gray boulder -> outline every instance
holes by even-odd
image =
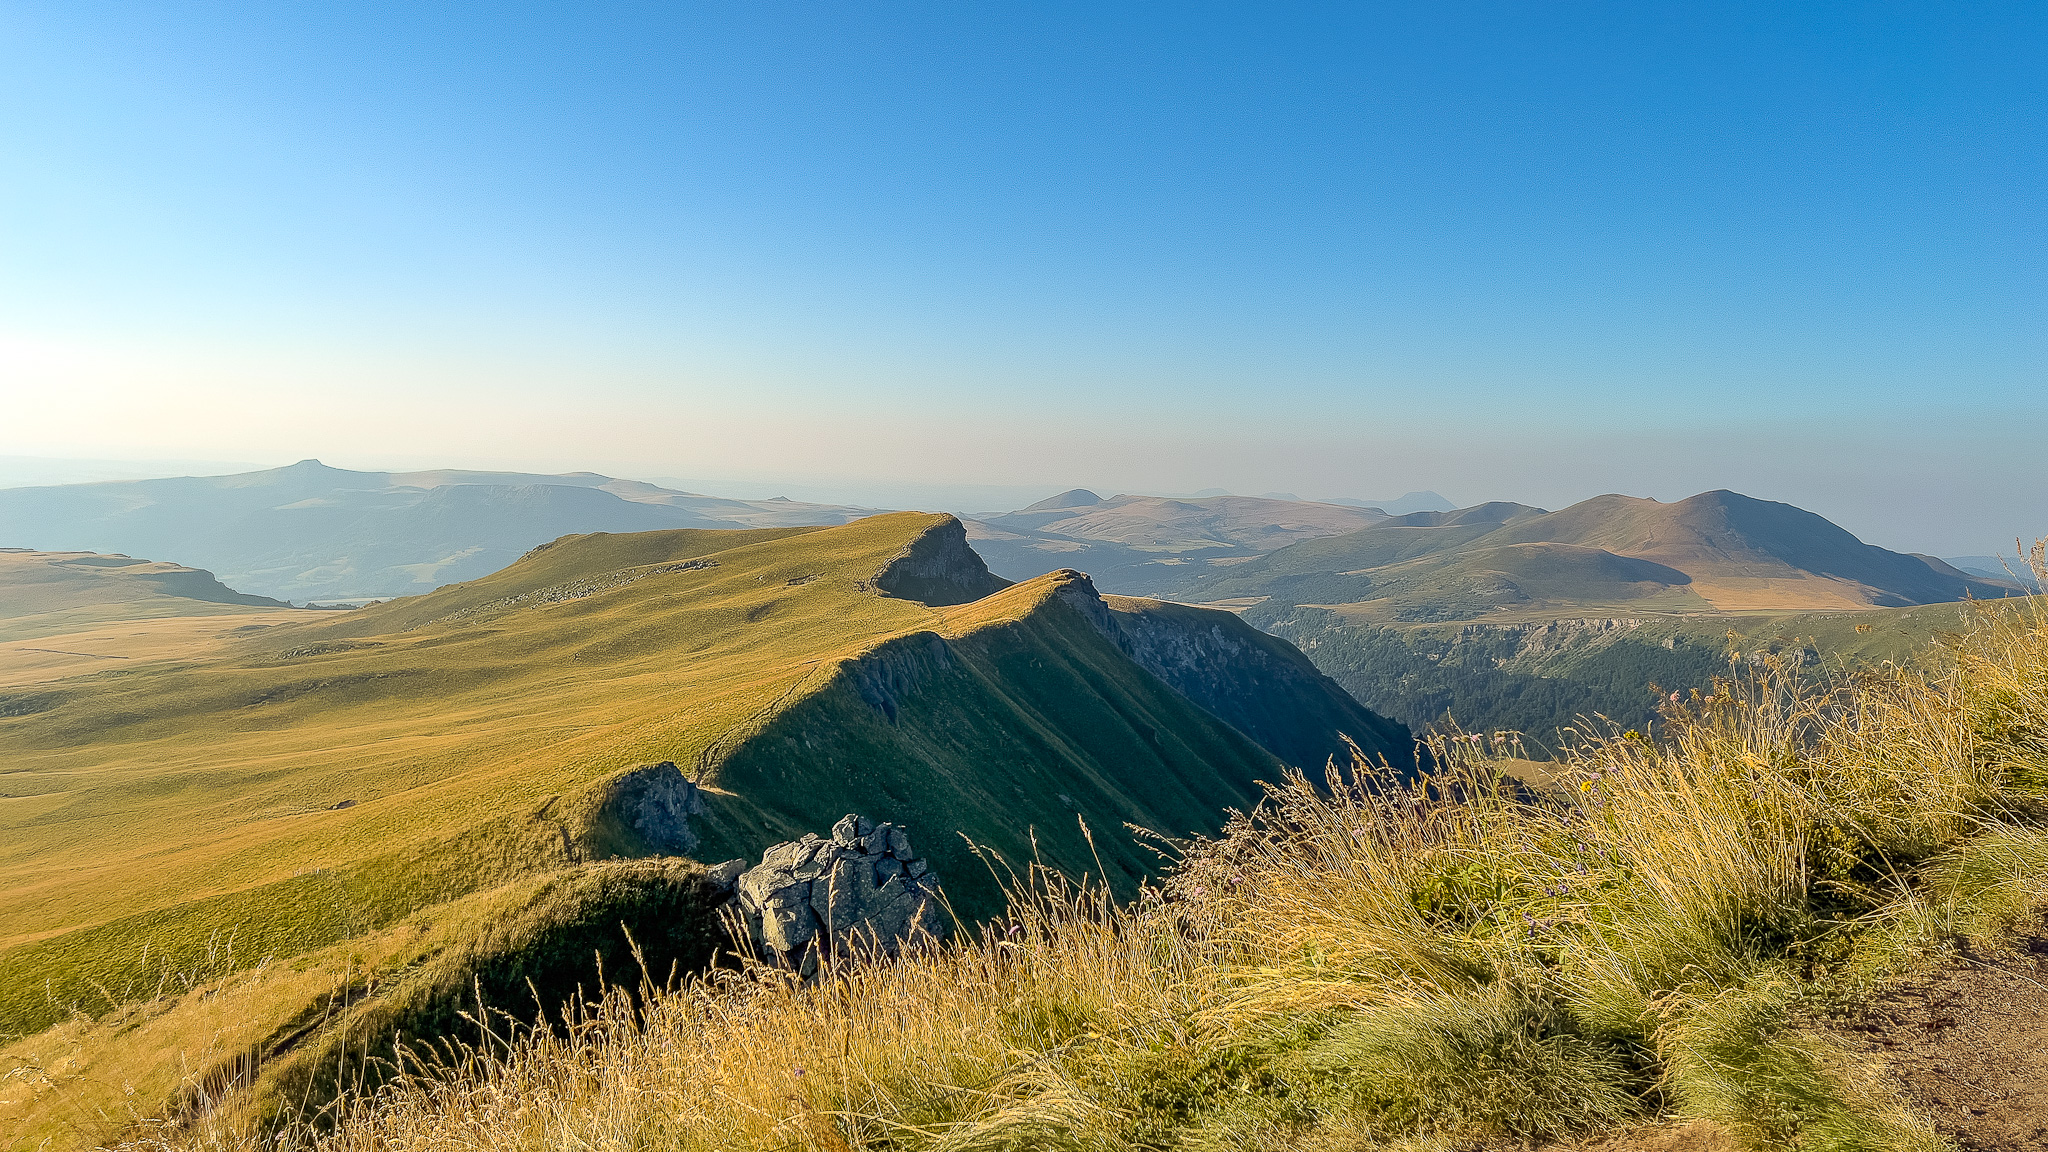
[[[914,857],[907,829],[849,814],[836,823],[828,840],[807,833],[801,840],[774,845],[763,853],[761,864],[738,875],[735,890],[739,910],[760,955],[774,964],[811,976],[824,958],[855,953],[895,954],[917,937],[941,939],[949,928],[940,903],[939,880],[924,860]]]

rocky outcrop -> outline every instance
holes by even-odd
[[[879,570],[871,583],[889,595],[938,607],[972,602],[1009,586],[1010,582],[990,572],[982,558],[969,546],[964,525],[956,518],[949,516],[921,534]]]
[[[762,959],[808,976],[815,973],[822,959],[853,953],[895,954],[916,938],[943,938],[948,927],[941,908],[938,880],[925,861],[913,855],[907,829],[849,814],[836,823],[828,840],[807,834],[801,840],[774,845],[764,853],[761,864],[740,874],[735,887],[741,917]]]
[[[563,814],[565,841],[570,842],[570,861],[657,855],[690,855],[699,847],[700,839],[690,826],[690,818],[707,812],[700,790],[671,760],[630,769],[598,782],[583,796],[572,798]]]
[[[902,702],[919,691],[930,677],[955,667],[952,653],[945,640],[937,634],[926,631],[891,639],[847,664],[844,671],[862,700],[892,724],[896,723]]]

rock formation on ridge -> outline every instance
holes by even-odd
[[[937,939],[948,929],[940,909],[938,880],[925,861],[914,856],[905,828],[848,814],[834,825],[830,840],[806,834],[801,840],[777,844],[764,852],[761,864],[737,877],[737,903],[747,930],[764,959],[809,976],[816,972],[820,958],[868,948],[890,955],[920,934]]]

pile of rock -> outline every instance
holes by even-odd
[[[942,938],[949,925],[940,903],[938,880],[925,861],[914,856],[906,829],[849,814],[836,823],[828,840],[807,833],[801,840],[774,845],[764,853],[761,864],[740,874],[736,884],[738,907],[762,958],[808,976],[815,972],[822,957],[870,951],[893,955],[914,938]]]

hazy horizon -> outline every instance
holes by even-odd
[[[1719,487],[1810,508],[1885,548],[1987,554],[2048,530],[2048,479],[2036,461],[2048,425],[2047,16],[2039,7],[1914,5],[1568,10],[1507,5],[1353,8],[751,10],[511,7],[470,14],[377,5],[227,9],[167,3],[120,11],[11,4],[0,44],[0,154],[1,454],[48,459],[493,468],[676,477],[749,494],[987,509],[1077,485],[1132,492],[1238,491],[1385,499],[1413,489],[1558,507],[1608,491],[1668,500]]]
[[[1610,492],[1671,502],[1719,487],[1766,499],[1781,499],[1724,485],[1661,493],[1608,489],[1545,503],[1514,492],[1448,493],[1426,487],[1376,491],[1235,489],[1216,484],[1197,488],[1050,481],[1039,484],[951,484],[920,479],[742,476],[676,476],[641,470],[614,471],[595,467],[527,467],[503,460],[454,463],[443,460],[396,458],[370,463],[322,459],[325,466],[358,471],[397,472],[457,469],[555,474],[591,472],[719,497],[754,500],[782,497],[812,503],[951,512],[962,515],[1009,511],[1073,488],[1090,489],[1105,497],[1118,494],[1195,498],[1223,491],[1232,495],[1286,497],[1312,501],[1339,500],[1391,501],[1420,492],[1433,492],[1457,508],[1494,500],[1507,500],[1557,509]],[[229,475],[280,467],[296,462],[101,460],[0,456],[0,489],[53,484],[112,482],[186,476]],[[1815,507],[1807,510],[1820,511],[1867,541],[1897,551],[1946,556],[2014,556],[2017,535],[2002,540],[1980,539],[1962,532],[1947,535],[1958,547],[1914,545],[1909,528],[1899,539],[1874,538],[1869,532]]]

